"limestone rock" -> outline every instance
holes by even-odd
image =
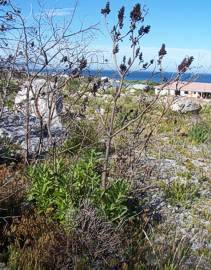
[[[47,123],[50,116],[51,122],[51,128],[61,128],[60,120],[58,116],[62,111],[63,106],[62,101],[62,97],[58,93],[57,88],[56,90],[57,85],[52,82],[47,81],[44,79],[36,79],[31,82],[27,81],[25,82],[18,93],[15,99],[15,108],[19,111],[25,111],[26,107],[26,98],[27,90],[29,87],[30,110],[30,114],[38,118],[41,114],[44,123]]]
[[[135,84],[131,85],[128,86],[128,89],[141,90],[147,90],[148,89],[148,85],[140,83],[139,84]]]
[[[175,100],[171,106],[171,110],[175,112],[186,113],[198,113],[201,109],[202,108],[200,104],[197,103],[190,99],[184,98],[179,98]]]
[[[41,134],[40,117],[41,115],[43,122],[43,145],[46,149],[50,146],[49,141],[49,136],[51,135],[52,142],[58,141],[65,133],[61,122],[60,115],[62,111],[63,106],[62,101],[62,97],[59,95],[55,84],[47,81],[43,79],[36,79],[31,83],[29,93],[29,105],[30,109],[29,116],[30,140],[30,152],[35,152],[38,146]],[[6,108],[5,109],[2,116],[0,120],[0,137],[5,137],[11,140],[11,142],[21,145],[23,149],[26,149],[25,137],[26,131],[26,98],[27,88],[29,87],[29,83],[30,82],[26,81],[21,88],[17,95],[15,99],[15,109],[16,110],[12,111]],[[49,125],[49,129],[48,131],[46,126]]]

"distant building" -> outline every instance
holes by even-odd
[[[199,98],[206,99],[211,99],[211,83],[190,82],[174,82],[166,85],[165,84],[159,85],[155,87],[155,94],[166,95],[180,96],[189,97]]]

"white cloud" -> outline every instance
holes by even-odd
[[[49,9],[45,11],[45,15],[46,14],[49,16],[54,16],[61,17],[68,16],[72,14],[74,10],[74,8],[57,8],[53,9]]]

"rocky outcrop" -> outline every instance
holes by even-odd
[[[0,137],[8,138],[12,143],[14,143],[18,144],[24,149],[26,149],[25,137],[26,131],[26,120],[25,115],[21,112],[19,112],[15,113],[8,110],[5,110],[2,117],[0,121]],[[32,115],[31,114],[29,118],[30,134],[30,152],[35,152],[38,146],[40,139],[41,134],[40,123],[38,118]],[[54,122],[54,127],[51,131],[51,136],[53,140],[54,141],[58,141],[64,133],[64,131],[60,125],[60,122],[58,128],[56,128],[56,122]],[[49,138],[48,133],[46,129],[46,126],[44,126],[44,129],[42,134],[43,138],[43,144],[44,148],[48,148],[49,144]]]
[[[22,112],[26,110],[26,99],[27,89],[29,89],[30,110],[30,114],[38,118],[42,116],[43,123],[47,123],[50,119],[52,129],[57,128],[61,128],[61,125],[59,115],[62,111],[63,106],[62,101],[62,97],[58,93],[56,84],[52,82],[47,81],[44,79],[36,79],[31,82],[25,82],[18,93],[15,99],[15,109]]]
[[[59,96],[55,84],[47,81],[43,79],[35,79],[31,84],[27,82],[22,86],[15,99],[14,109],[13,111],[5,109],[2,116],[0,120],[0,137],[5,137],[10,139],[14,143],[18,143],[24,149],[26,149],[25,137],[26,135],[26,99],[27,89],[29,89],[29,106],[30,110],[29,115],[30,141],[30,151],[32,152],[36,151],[40,141],[41,135],[43,139],[43,149],[48,148],[50,139],[54,142],[59,140],[64,133],[60,117],[62,110],[63,105],[61,96]],[[41,131],[41,119],[43,127]]]
[[[201,105],[197,103],[190,99],[184,98],[179,98],[175,100],[171,106],[171,110],[175,112],[186,113],[197,113],[202,109]]]

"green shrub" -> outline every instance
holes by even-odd
[[[174,206],[179,204],[179,205],[183,206],[187,206],[189,202],[193,201],[197,196],[198,198],[198,192],[199,188],[198,185],[190,182],[186,182],[182,183],[178,181],[180,180],[176,180],[171,183],[167,184],[166,183],[162,183],[161,186],[164,192],[164,194],[168,201]]]
[[[119,220],[128,216],[131,216],[133,213],[129,211],[129,206],[128,204],[130,188],[129,184],[125,181],[124,180],[114,181],[106,191],[102,192],[101,191],[100,201],[98,197],[100,207],[105,215],[110,219],[108,220],[114,221]]]
[[[79,206],[80,199],[81,200],[88,197],[92,197],[94,190],[100,186],[100,175],[95,171],[97,163],[97,154],[93,151],[85,154],[76,162],[71,164],[63,159],[57,160],[53,163],[47,162],[30,167],[28,174],[31,180],[31,186],[28,195],[28,199],[35,202],[39,212],[52,212],[55,218],[63,222],[64,220],[68,209]]]
[[[95,197],[99,192],[101,180],[100,174],[97,172],[98,160],[98,155],[96,152],[92,151],[91,152],[85,153],[82,158],[79,159],[71,168],[71,174],[69,180],[69,191],[72,202],[74,206],[78,207],[80,203],[83,199],[87,198],[93,201]]]
[[[71,171],[68,167],[63,160],[56,160],[55,164],[47,163],[40,164],[29,168],[28,174],[31,181],[30,189],[28,193],[28,197],[29,201],[35,201],[37,209],[41,213],[46,212],[44,213],[52,212],[55,218],[61,221],[64,220],[67,209],[70,207],[70,196],[68,192],[69,180]]]
[[[189,130],[188,135],[191,141],[198,143],[202,143],[206,142],[209,136],[209,130],[207,126],[202,124],[196,124]]]
[[[109,186],[105,191],[101,189],[101,177],[98,171],[98,154],[93,151],[86,153],[79,159],[71,164],[63,159],[57,160],[55,164],[47,162],[30,167],[28,174],[31,181],[31,185],[28,194],[28,198],[30,201],[34,201],[39,213],[47,213],[52,214],[53,218],[63,222],[67,216],[67,214],[80,206],[81,201],[87,199],[98,209],[100,213],[104,215],[111,221],[118,221],[123,218],[129,217],[134,214],[134,208],[131,208],[128,200],[132,198],[129,196],[130,190],[130,186],[125,180],[112,181]]]

